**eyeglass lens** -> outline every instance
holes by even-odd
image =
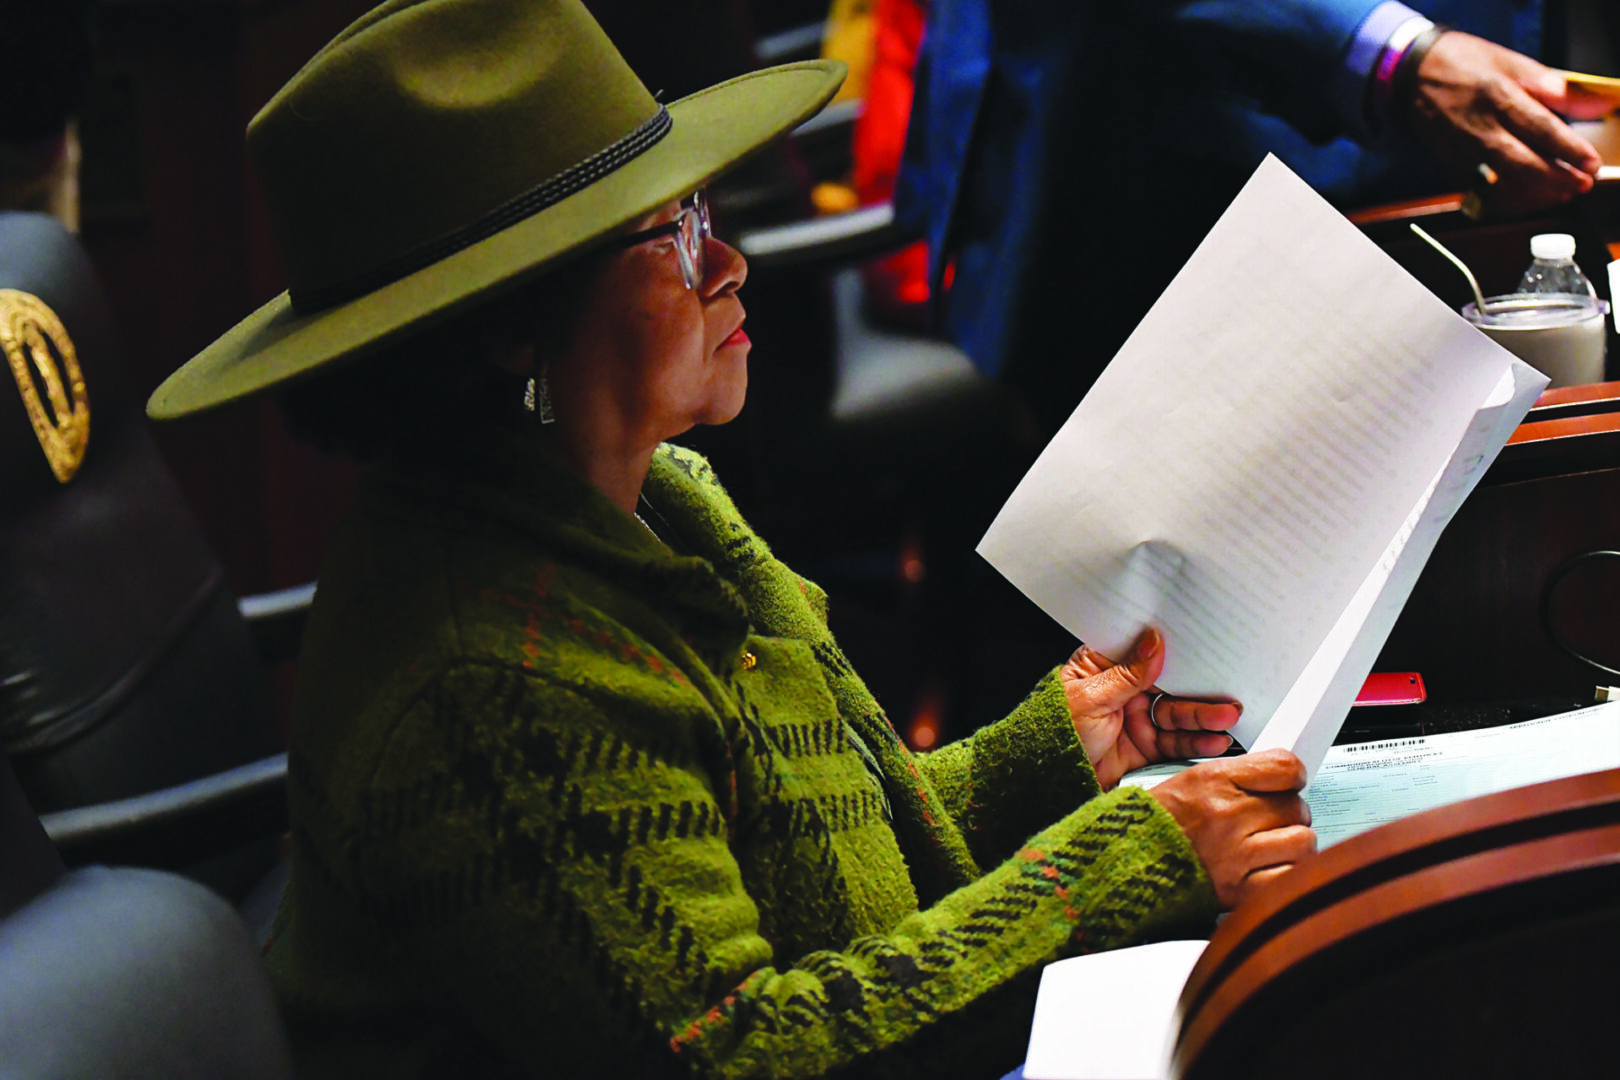
[[[706,253],[707,241],[711,234],[709,210],[702,190],[693,194],[691,206],[683,208],[680,221],[679,246],[683,273],[688,288],[696,288],[706,277]]]

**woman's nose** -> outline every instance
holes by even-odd
[[[706,296],[717,296],[738,290],[747,278],[747,261],[737,249],[713,236],[707,239],[705,254],[705,279],[701,287]]]

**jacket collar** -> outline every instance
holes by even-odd
[[[520,433],[492,425],[447,453],[403,452],[381,459],[362,481],[361,500],[370,508],[395,518],[418,519],[458,531],[498,530],[516,534],[535,544],[544,555],[622,586],[655,608],[675,615],[681,628],[707,661],[725,668],[737,663],[750,623],[747,603],[725,572],[726,550],[710,540],[703,518],[717,515],[741,520],[701,456],[665,445],[655,456],[644,491],[679,535],[674,538],[679,554],[550,453]],[[701,504],[719,494],[726,507],[707,512]]]

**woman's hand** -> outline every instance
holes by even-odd
[[[1178,821],[1207,870],[1223,908],[1232,908],[1258,887],[1288,871],[1299,860],[1317,849],[1308,806],[1298,793],[1307,781],[1304,766],[1292,753],[1279,749],[1201,763],[1157,785],[1148,792]]]
[[[1151,626],[1136,640],[1126,663],[1120,665],[1083,646],[1073,654],[1061,673],[1075,730],[1105,792],[1112,789],[1126,772],[1163,760],[1218,756],[1230,746],[1230,737],[1220,733],[1235,725],[1242,711],[1237,703],[1212,703],[1166,697],[1156,700],[1153,685],[1164,665],[1163,636]]]

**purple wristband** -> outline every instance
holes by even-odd
[[[1436,25],[1426,19],[1419,17],[1404,22],[1391,37],[1378,58],[1370,84],[1367,104],[1369,126],[1376,130],[1381,127],[1390,115],[1397,73],[1403,60],[1416,41]]]
[[[1377,128],[1376,117],[1370,113],[1371,89],[1379,58],[1407,23],[1415,19],[1422,22],[1422,16],[1404,4],[1391,0],[1386,0],[1374,7],[1361,21],[1348,42],[1331,89],[1331,100],[1345,127],[1354,137],[1364,140],[1374,134]],[[1403,40],[1411,40],[1409,33]]]

